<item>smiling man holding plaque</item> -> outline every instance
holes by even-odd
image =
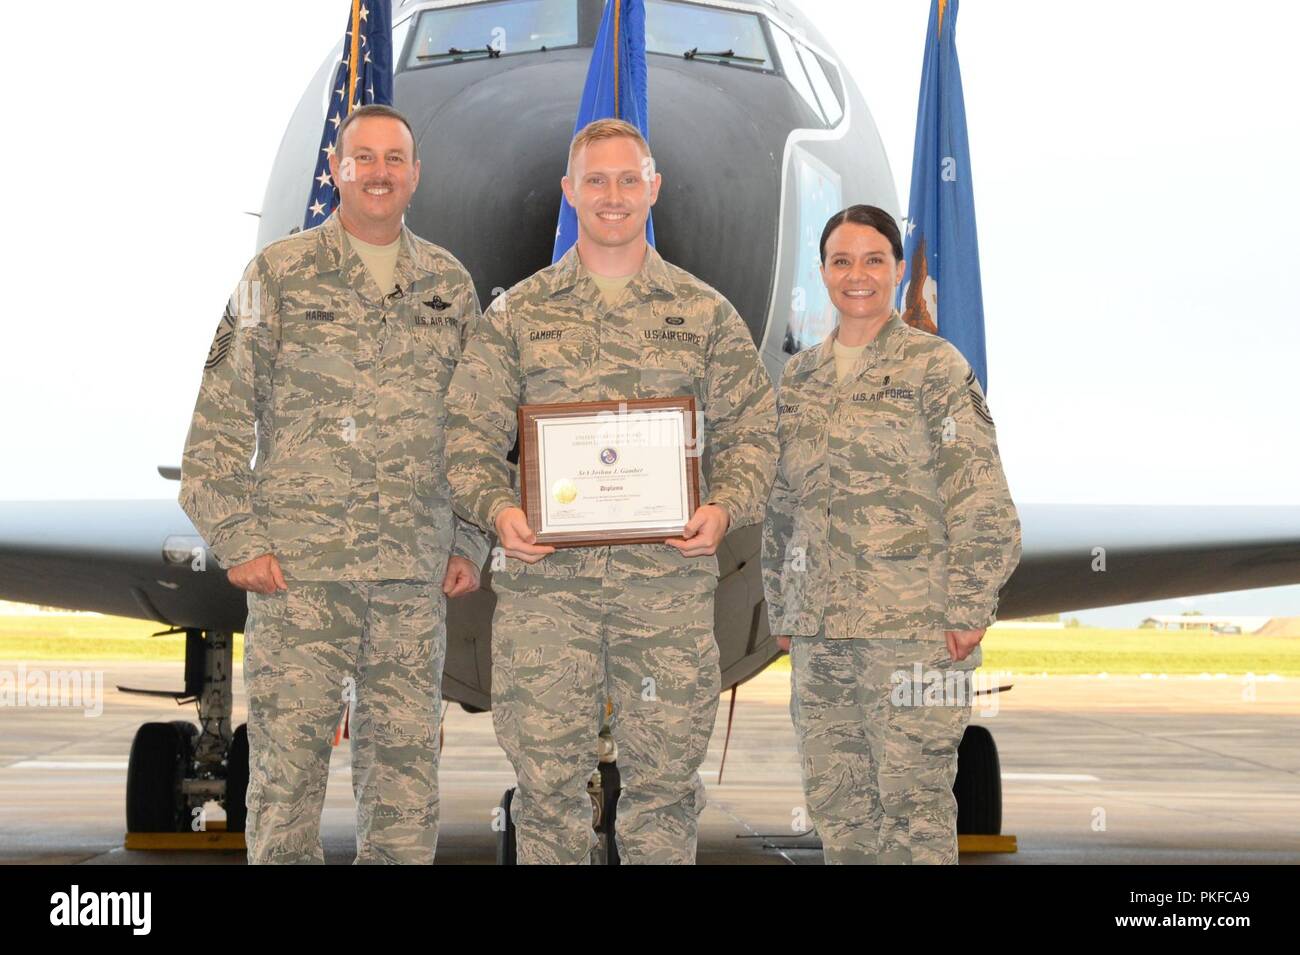
[[[661,186],[645,141],[635,127],[618,120],[598,120],[573,139],[563,189],[580,222],[577,244],[562,258],[496,298],[468,346],[448,392],[447,472],[458,511],[498,535],[505,559],[494,563],[493,708],[497,736],[516,770],[518,786],[512,805],[520,863],[587,862],[595,839],[587,783],[597,765],[599,735],[607,698],[613,702],[611,729],[619,750],[618,850],[624,863],[692,863],[705,795],[698,773],[714,723],[721,678],[713,630],[718,546],[728,529],[761,521],[777,458],[774,392],[745,324],[721,294],[660,257],[646,240],[646,222]],[[518,490],[505,459],[518,434],[522,450]]]

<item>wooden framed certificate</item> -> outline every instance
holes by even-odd
[[[699,503],[698,440],[694,397],[525,405],[518,407],[519,467],[522,506],[539,543],[559,548],[657,542],[680,536]]]

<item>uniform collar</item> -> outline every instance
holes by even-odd
[[[899,312],[895,309],[875,337],[866,345],[861,356],[850,370],[845,380],[856,378],[865,369],[874,366],[880,359],[897,357],[905,339],[904,326]],[[836,381],[833,345],[839,330],[839,325],[814,349],[813,356],[804,373],[807,377]]]
[[[346,285],[370,301],[378,303],[393,290],[379,290],[346,234],[336,208],[318,228],[317,261],[318,272],[338,272],[343,273]],[[402,289],[409,291],[416,279],[416,270],[413,256],[415,247],[414,236],[403,222],[399,235],[400,245],[394,275],[394,283]]]
[[[575,244],[552,267],[550,297],[554,298],[566,293],[571,293],[589,303],[595,304],[601,300],[601,294],[589,271],[581,261]],[[653,246],[648,246],[640,269],[629,282],[628,289],[638,299],[644,300],[658,293],[675,296],[676,290],[666,264]]]

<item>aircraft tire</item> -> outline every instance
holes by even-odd
[[[227,818],[227,832],[245,832],[247,816],[246,797],[249,778],[249,758],[247,724],[241,724],[234,732],[227,756],[226,790],[223,802]]]
[[[616,842],[616,808],[621,789],[621,780],[616,762],[602,762],[597,766],[601,779],[602,803],[600,824],[597,829],[598,835],[597,859],[593,860],[606,865],[621,865]]]
[[[958,771],[953,789],[957,802],[957,834],[1000,834],[1002,822],[1002,799],[1000,765],[997,749],[991,733],[984,726],[971,724],[966,729],[958,750]]]
[[[511,819],[510,809],[515,790],[513,787],[506,790],[502,798],[500,805],[503,814],[501,827],[497,833],[497,865],[517,865],[516,837],[515,826]]]
[[[181,720],[169,723],[145,723],[138,729],[131,747],[128,763],[126,794],[127,830],[134,833],[190,831],[190,824],[181,787],[192,762],[192,741],[198,728]]]

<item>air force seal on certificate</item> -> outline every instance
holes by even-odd
[[[556,503],[563,505],[571,504],[578,497],[578,489],[576,483],[567,477],[556,481],[552,488],[552,496]]]

